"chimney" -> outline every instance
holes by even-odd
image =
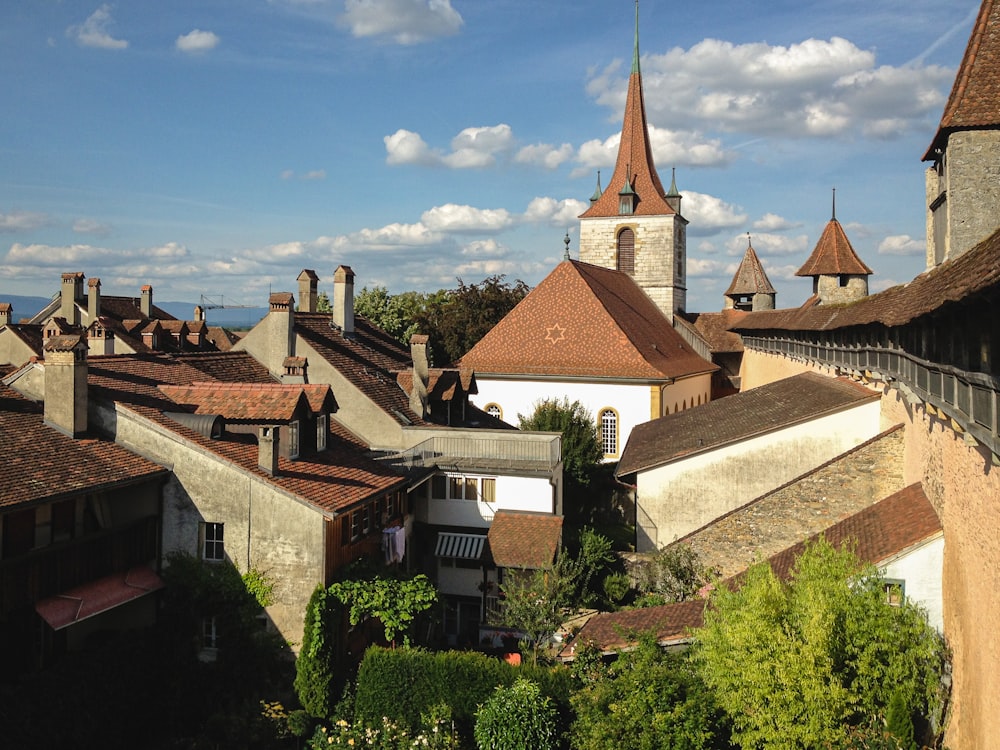
[[[336,269],[334,276],[334,296],[332,308],[333,312],[332,322],[339,327],[346,338],[354,335],[354,306],[353,291],[355,275],[350,267],[342,265]]]
[[[153,287],[147,284],[141,288],[140,310],[143,316],[147,318],[153,318]]]
[[[313,269],[304,269],[297,278],[299,285],[299,311],[306,313],[313,313],[317,312],[317,297],[318,277]]]
[[[410,340],[411,357],[413,365],[412,382],[409,400],[411,409],[423,419],[427,414],[427,407],[428,401],[427,388],[429,380],[427,349],[428,335],[414,334]]]
[[[271,294],[269,298],[269,313],[265,319],[267,334],[267,355],[266,365],[271,373],[279,378],[284,371],[284,362],[289,357],[294,356],[295,350],[294,307],[295,303],[294,296],[288,292],[277,292]]]
[[[80,334],[53,335],[44,343],[44,387],[45,391],[43,417],[45,423],[72,437],[79,437],[87,431],[87,354],[88,346],[85,336]]]
[[[205,312],[203,308],[199,305],[194,307],[193,317],[194,321],[200,322],[204,322],[205,318]]]
[[[270,476],[276,476],[278,472],[279,440],[279,427],[265,425],[258,428],[258,467]]]
[[[76,301],[82,297],[82,282],[84,277],[84,273],[62,273],[61,300],[59,316],[65,319],[69,325],[79,325],[79,318],[76,305]]]
[[[101,283],[99,278],[91,278],[88,282],[88,322],[93,323],[100,317],[101,311],[101,306],[100,289]]]
[[[13,320],[13,308],[11,303],[0,303],[0,327],[8,325]]]

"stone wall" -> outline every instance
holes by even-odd
[[[944,163],[944,171],[938,187],[940,192],[944,192],[946,201],[943,219],[947,224],[945,232],[945,251],[942,255],[940,248],[928,249],[928,256],[935,257],[954,258],[968,250],[993,233],[1000,222],[1000,130],[969,130],[953,132],[948,139]],[[929,233],[927,238],[936,243],[935,233]],[[928,195],[929,203],[937,197]]]

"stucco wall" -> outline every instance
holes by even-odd
[[[636,494],[637,510],[637,551],[647,551],[657,549],[805,473],[875,436],[880,430],[880,408],[877,400],[817,419],[672,462],[664,466],[638,473]]]
[[[944,631],[943,612],[942,577],[944,550],[944,535],[938,536],[888,562],[881,567],[882,575],[888,579],[900,580],[904,582],[904,593],[907,599],[923,608],[927,614],[928,622],[940,632]]]
[[[468,474],[475,477],[496,476],[496,502],[490,504],[472,500],[427,498],[418,507],[417,520],[431,524],[488,529],[493,517],[498,510],[511,510],[553,513],[553,488],[547,477],[500,476],[477,474]],[[429,493],[432,483],[428,482],[424,486]]]

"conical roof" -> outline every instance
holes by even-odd
[[[956,130],[1000,126],[1000,0],[983,0],[978,17],[973,27],[965,54],[957,74],[937,132],[923,160],[937,159],[936,150],[942,148],[949,134]]]
[[[752,295],[760,293],[767,294],[775,294],[776,290],[771,284],[753,247],[748,243],[744,256],[730,286],[723,295],[728,296]]]
[[[796,276],[845,275],[869,275],[874,272],[858,257],[837,218],[832,218],[826,226],[812,253],[800,269],[796,272]]]
[[[639,64],[638,37],[638,13],[637,9],[635,39],[632,66],[618,154],[615,168],[607,188],[579,218],[611,217],[619,215],[619,193],[628,182],[637,197],[632,215],[667,215],[676,213],[665,199],[665,192],[654,165],[648,131]]]

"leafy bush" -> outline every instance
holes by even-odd
[[[477,712],[474,734],[479,750],[521,750],[528,748],[535,750],[546,750],[555,747],[558,735],[558,716],[556,708],[549,697],[543,696],[537,684],[519,677],[511,687],[499,686]]]
[[[338,600],[320,585],[314,591],[307,606],[302,644],[296,663],[295,691],[304,709],[311,716],[321,719],[330,719],[340,691],[335,669],[336,645],[342,609]]]

